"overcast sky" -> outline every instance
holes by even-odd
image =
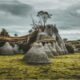
[[[53,13],[53,16],[51,20],[49,22],[53,24],[56,24],[62,37],[62,38],[75,39],[80,39],[80,0],[0,0],[0,31],[1,29],[1,28],[5,28],[12,34],[18,33],[19,35],[23,35],[31,28],[31,24],[32,24],[30,15],[33,14],[37,15],[36,14],[36,12],[40,10],[44,10],[49,11],[52,15]]]

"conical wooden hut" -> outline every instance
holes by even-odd
[[[35,42],[32,46],[32,47],[25,55],[23,59],[26,63],[33,64],[45,64],[49,63],[49,61],[48,57],[43,48],[41,45],[42,44],[36,43]]]
[[[59,46],[61,50],[59,50],[63,53],[61,54],[67,54],[68,52],[64,42],[60,36],[59,33],[56,33],[56,36],[57,46]]]
[[[8,43],[10,42],[5,42],[5,44],[4,45],[0,47],[0,54],[3,55],[10,55],[14,54],[14,52],[12,46]]]
[[[17,44],[14,44],[14,45],[13,49],[14,53],[19,53],[19,48]]]
[[[49,44],[45,44],[44,47],[44,49],[46,53],[48,56],[49,57],[53,57],[54,56],[51,50],[48,45]]]
[[[59,55],[57,51],[56,52],[55,44],[48,43],[48,46],[52,52],[54,56],[58,56]]]
[[[62,55],[63,53],[61,48],[56,41],[55,45],[56,43],[56,49],[59,55]]]
[[[59,54],[67,54],[69,52],[67,50],[64,42],[59,34],[59,32],[56,26],[57,25],[47,25],[45,29],[45,32],[53,38],[54,38],[56,42],[55,43],[56,49]]]
[[[46,33],[44,32],[40,32],[38,35],[37,42],[41,42],[43,45],[45,51],[48,56],[49,57],[53,57],[53,55],[52,51],[48,45],[48,43],[53,43],[55,40],[50,36]]]

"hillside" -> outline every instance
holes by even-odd
[[[51,60],[51,64],[43,65],[33,65],[25,64],[22,60],[23,56],[22,54],[11,56],[0,56],[0,80],[8,79],[9,80],[9,79],[12,80],[12,79],[16,80],[20,80],[27,79],[25,80],[33,79],[40,80],[38,79],[45,80],[43,79],[48,80],[80,80],[80,54],[78,53],[75,54],[65,55],[55,57],[51,59],[49,60]]]

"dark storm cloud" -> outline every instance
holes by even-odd
[[[12,26],[10,25],[14,26],[13,25],[19,26],[23,25],[21,26],[27,25],[28,22],[29,24],[29,19],[30,21],[29,16],[30,14],[33,10],[32,6],[27,4],[22,3],[16,0],[0,0],[0,26]]]
[[[26,16],[32,9],[33,8],[29,5],[22,3],[21,3],[16,0],[15,2],[14,0],[10,1],[5,1],[7,2],[3,1],[0,0],[0,11],[2,11],[8,13],[12,15],[21,16]]]
[[[61,29],[80,29],[80,7],[79,3],[76,4],[71,6],[64,10],[52,10],[51,12],[53,15],[53,17],[52,21],[56,23]]]

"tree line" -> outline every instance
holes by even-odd
[[[10,37],[10,35],[7,30],[3,28],[0,33],[0,36],[6,37]],[[15,32],[14,36],[18,36]]]

